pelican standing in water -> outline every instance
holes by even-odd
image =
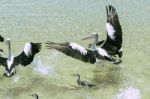
[[[123,53],[122,50],[122,30],[119,19],[118,15],[115,8],[113,7],[115,6],[109,5],[107,6],[106,7],[107,16],[106,29],[107,33],[107,37],[105,41],[104,40],[100,41],[97,41],[96,44],[98,46],[102,45],[101,48],[105,50],[105,52],[106,50],[108,54],[113,56],[117,55],[121,58]],[[90,45],[91,47],[91,44]]]
[[[9,38],[5,41],[6,46],[7,44],[8,46],[8,57],[6,58],[0,57],[0,65],[3,65],[5,68],[5,74],[4,72],[3,76],[10,77],[16,72],[15,69],[15,67],[19,65],[26,66],[28,65],[33,61],[35,54],[39,52],[41,48],[41,43],[34,43],[30,42],[25,44],[24,48],[21,54],[15,57],[13,55],[11,51],[11,42]]]

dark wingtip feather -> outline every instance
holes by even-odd
[[[0,34],[0,41],[3,42],[4,40],[4,36],[3,38]]]
[[[42,43],[32,43],[31,41],[32,49],[33,54],[35,54],[39,52],[40,52],[42,45]]]

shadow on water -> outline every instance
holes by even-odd
[[[94,81],[92,82],[94,82],[98,85],[105,87],[110,86],[108,85],[114,86],[118,86],[122,83],[123,79],[122,80],[121,71],[120,73],[121,69],[118,64],[117,66],[115,65],[116,66],[112,65],[111,65],[109,66],[96,67],[96,68],[97,69],[93,70],[94,76],[92,80]]]
[[[1,88],[0,91],[1,93],[0,94],[2,94],[8,96],[17,96],[21,94],[22,93],[24,93],[30,91],[32,87],[36,86],[44,80],[41,78],[32,78],[31,80],[30,78],[30,83],[26,85],[27,84],[22,84],[22,86],[15,86],[17,87],[12,86],[5,88]],[[22,79],[24,79],[23,77]]]

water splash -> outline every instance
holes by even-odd
[[[140,99],[141,95],[140,94],[140,90],[138,89],[136,89],[132,87],[127,87],[129,88],[123,89],[121,90],[119,94],[118,94],[116,99]]]
[[[20,76],[15,76],[12,82],[12,83],[16,83],[20,78]]]
[[[42,74],[50,74],[54,73],[54,68],[51,66],[47,66],[43,64],[41,59],[40,58],[39,56],[38,58],[36,58],[33,62],[33,70]]]

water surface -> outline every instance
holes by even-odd
[[[17,67],[17,73],[14,77],[1,79],[0,84],[0,95],[1,99],[33,99],[29,94],[35,93],[39,94],[40,99],[149,99],[150,97],[150,71],[150,45],[150,41],[149,39],[150,35],[149,31],[150,21],[149,22],[150,14],[150,1],[148,0],[87,0],[0,0],[0,33],[5,37],[10,37],[12,41],[12,50],[14,55],[18,55],[23,48],[25,43],[30,41],[35,42],[43,42],[48,40],[58,42],[62,42],[69,41],[76,42],[86,47],[91,42],[89,41],[83,42],[79,40],[86,35],[92,32],[97,32],[102,40],[106,38],[105,28],[106,16],[105,6],[109,4],[113,4],[116,8],[118,13],[123,30],[123,49],[124,53],[122,58],[123,62],[119,65],[114,65],[107,62],[103,62],[103,60],[101,64],[96,65],[85,63],[75,59],[68,57],[61,53],[54,50],[48,50],[44,47],[44,43],[43,44],[42,51],[36,55],[34,62],[25,68],[20,66]],[[91,89],[85,88],[81,88],[77,86],[76,79],[72,74],[77,73],[81,74],[81,79],[89,81],[94,83],[98,86]],[[3,56],[7,56],[7,48],[5,45],[1,44],[5,52]],[[4,71],[4,67],[0,67],[0,74],[2,75]]]

